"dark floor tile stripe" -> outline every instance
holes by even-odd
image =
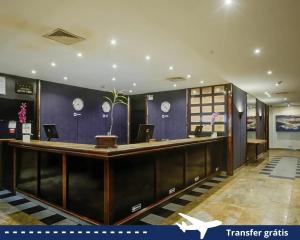
[[[186,193],[186,194],[191,195],[198,197],[202,195],[204,193],[196,192],[191,190],[187,192]]]
[[[270,173],[264,172],[260,172],[260,174],[269,175],[270,175]]]
[[[30,201],[24,198],[22,199],[10,202],[9,204],[13,205],[14,206],[15,206],[29,202],[30,202]]]
[[[211,179],[207,182],[217,183],[218,184],[222,182],[222,181]]]
[[[212,188],[212,186],[202,185],[200,185],[201,188],[210,189]]]
[[[173,203],[180,205],[184,206],[183,207],[189,203],[191,203],[189,201],[177,198],[173,198],[175,199],[171,199],[170,202]]]
[[[262,171],[271,172],[274,170],[272,169],[268,169],[264,168],[263,170],[262,168]]]
[[[56,214],[51,216],[50,216],[46,218],[39,220],[42,222],[46,224],[47,225],[51,225],[55,223],[63,220],[66,219],[66,218],[58,214]]]
[[[45,210],[47,208],[45,208],[41,206],[37,206],[30,208],[29,208],[22,211],[30,215],[31,214],[33,214],[37,212]]]
[[[15,196],[15,194],[10,193],[6,193],[8,194],[0,195],[0,199],[3,199],[9,197]]]
[[[155,208],[157,209],[153,209],[155,210],[150,213],[152,213],[159,216],[166,218],[172,215],[174,212],[171,211],[167,209],[161,208]]]

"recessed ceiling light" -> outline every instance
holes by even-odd
[[[175,68],[173,66],[169,66],[169,70],[173,70]]]
[[[284,98],[284,101],[287,101],[287,98]]]
[[[259,55],[261,53],[261,49],[259,48],[255,48],[254,50],[254,54],[257,55]]]
[[[191,77],[191,75],[189,73],[187,76],[187,79],[190,79]]]
[[[113,76],[112,81],[116,81],[116,78],[114,77]]]
[[[55,67],[56,65],[55,61],[54,63],[53,61],[51,64],[52,67]]]
[[[271,97],[270,93],[266,92],[265,91],[265,95],[267,95],[270,99]]]
[[[272,75],[273,72],[270,70],[266,73],[269,75]]]
[[[31,72],[32,74],[36,74],[37,73],[36,70],[32,70]]]
[[[146,60],[150,60],[152,58],[148,55],[146,55],[145,58]]]
[[[111,39],[110,44],[114,46],[118,43],[117,42],[116,39]]]
[[[275,86],[278,87],[279,85],[278,81],[276,84],[275,82]]]
[[[137,84],[135,83],[133,83],[134,88]]]
[[[116,66],[118,65],[114,64],[113,63],[112,68],[116,69],[118,67]]]
[[[200,81],[200,84],[204,84],[204,81]]]
[[[81,52],[78,52],[77,55],[77,57],[81,58],[83,56]]]
[[[134,91],[130,90],[129,89],[129,93],[132,93]]]
[[[231,0],[226,0],[224,1],[226,5],[229,5],[233,3],[233,1]]]
[[[63,79],[66,81],[68,80],[68,77],[65,76]]]
[[[173,84],[173,87],[177,87],[177,84]]]

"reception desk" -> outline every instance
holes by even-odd
[[[174,195],[198,182],[203,180],[221,170],[226,170],[226,137],[206,138],[196,138],[124,145],[108,149],[98,149],[91,145],[55,142],[33,141],[26,143],[19,141],[11,141],[10,144],[13,148],[14,180],[13,184],[15,189],[31,196],[37,198],[63,210],[74,214],[95,223],[114,224],[124,223]]]

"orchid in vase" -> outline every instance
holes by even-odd
[[[220,113],[214,112],[213,111],[211,118],[211,123],[212,129],[213,131],[213,127],[219,114]],[[217,132],[212,132],[212,136],[211,134],[212,137],[217,137]]]
[[[22,124],[26,123],[27,119],[26,115],[27,113],[27,105],[26,103],[22,103],[20,107],[20,111],[18,112],[19,122]]]

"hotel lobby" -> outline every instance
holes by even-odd
[[[159,0],[142,1],[130,0],[82,0],[22,1],[1,1],[0,20],[0,225],[175,225],[182,221],[182,213],[205,222],[219,220],[225,225],[300,225],[300,85],[299,77],[300,2],[292,0]]]

